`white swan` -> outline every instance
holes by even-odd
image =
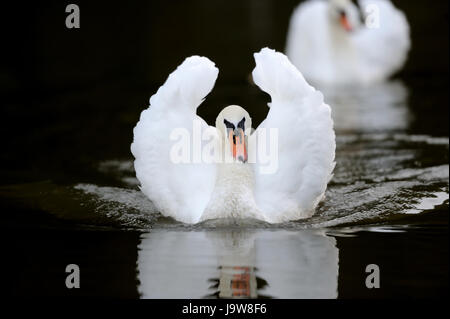
[[[400,69],[405,63],[410,46],[409,24],[402,11],[398,11],[389,0],[359,0],[353,2],[349,0],[310,0],[299,5],[294,11],[291,18],[287,39],[286,54],[292,62],[303,74],[307,80],[319,85],[354,84],[368,84],[381,81],[386,79]]]
[[[207,125],[205,121],[196,115],[196,109],[213,87],[219,71],[208,58],[195,56],[188,58],[173,72],[150,100],[150,107],[142,112],[139,121],[134,129],[134,139],[131,150],[135,158],[134,167],[143,193],[149,197],[162,214],[186,223],[195,223],[214,218],[254,218],[272,223],[309,217],[313,214],[316,206],[323,196],[334,167],[335,137],[329,106],[324,104],[322,94],[309,85],[300,73],[282,53],[266,48],[255,54],[256,66],[253,72],[254,81],[262,90],[270,94],[272,99],[267,117],[255,132],[251,134],[251,117],[241,106],[229,106],[222,110],[217,118],[215,128]],[[260,160],[258,145],[268,145],[271,138],[275,138],[278,146],[274,153],[276,169],[267,171],[266,163]],[[193,143],[187,148],[195,152],[189,158],[189,163],[178,163],[173,159],[180,151],[176,146],[182,141]],[[220,150],[220,156],[212,161],[194,159],[199,152],[205,155],[206,150]],[[175,133],[181,130],[189,133],[189,139],[184,139]],[[209,137],[198,145],[196,141],[200,136]]]

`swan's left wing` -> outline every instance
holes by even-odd
[[[196,115],[196,110],[213,87],[218,75],[218,70],[210,60],[204,57],[194,56],[188,58],[173,72],[150,100],[150,107],[142,112],[139,121],[134,129],[134,139],[131,146],[131,150],[135,158],[134,164],[137,177],[141,184],[141,189],[152,201],[161,213],[187,223],[195,223],[199,221],[203,212],[209,201],[214,187],[216,175],[216,164],[205,162],[201,153],[205,145],[217,139],[215,128],[208,126],[206,122]]]
[[[323,100],[323,95],[308,84],[298,70],[291,63],[285,55],[266,48],[255,54],[256,66],[252,73],[254,81],[260,88],[271,96],[270,110],[266,118],[253,134],[257,141],[257,155],[255,167],[255,184],[254,193],[257,206],[268,222],[280,222],[308,217],[312,215],[317,204],[322,199],[334,168],[335,144],[335,137],[330,107]]]

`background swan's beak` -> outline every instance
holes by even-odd
[[[238,160],[244,163],[247,162],[248,158],[247,153],[245,142],[245,136],[244,131],[240,128],[238,128],[234,130],[229,130],[229,142],[231,147],[233,158]]]
[[[352,28],[346,16],[347,15],[341,15],[340,20],[340,22],[344,29],[349,32],[352,31]]]

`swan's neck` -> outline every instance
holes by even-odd
[[[218,174],[216,184],[218,186],[230,189],[238,189],[245,190],[243,189],[253,190],[253,186],[254,180],[253,171],[250,164],[236,163],[226,163],[218,165]]]
[[[348,77],[352,78],[354,75],[359,73],[359,64],[358,53],[353,40],[352,39],[352,35],[337,25],[330,22],[329,27],[330,57],[333,62],[333,71],[336,77],[340,77],[342,82],[346,82]]]
[[[201,220],[228,217],[233,218],[256,218],[256,205],[254,201],[254,180],[253,169],[250,164],[236,163],[224,163],[218,165],[218,169],[215,187],[209,203]]]
[[[330,21],[329,24],[329,33],[331,48],[333,53],[338,54],[343,54],[347,53],[352,50],[352,43],[351,38],[347,31],[344,30],[340,27]]]

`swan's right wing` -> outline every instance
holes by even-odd
[[[252,135],[256,135],[258,149],[255,167],[255,183],[254,194],[257,206],[264,215],[267,222],[280,222],[308,217],[312,215],[317,204],[322,199],[334,168],[335,144],[335,137],[330,107],[323,100],[323,95],[308,84],[300,73],[290,62],[285,55],[266,48],[255,54],[256,67],[253,72],[253,80],[260,88],[271,96],[270,110],[265,120]],[[263,156],[269,160],[264,164]],[[264,145],[267,152],[263,154]],[[261,135],[265,130],[265,136]]]
[[[134,129],[134,139],[131,146],[131,150],[135,158],[134,164],[137,178],[140,182],[142,192],[149,198],[162,214],[169,216],[186,223],[195,223],[199,221],[202,214],[210,199],[215,184],[216,172],[216,164],[205,162],[201,156],[204,145],[217,139],[216,129],[208,126],[205,121],[196,115],[196,109],[213,87],[218,75],[218,70],[210,60],[204,57],[194,56],[187,59],[170,75],[166,81],[150,99],[150,107],[142,112],[139,121]]]

